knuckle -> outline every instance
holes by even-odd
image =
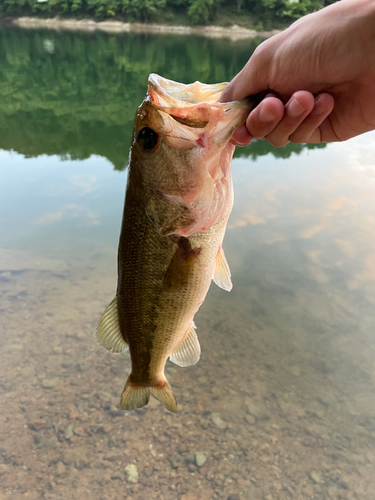
[[[291,136],[289,138],[290,142],[297,143],[295,144],[300,144],[306,142],[307,142],[308,138],[299,134],[291,134]]]
[[[283,139],[281,138],[277,139],[271,138],[267,138],[268,142],[270,142],[271,145],[277,148],[278,148],[282,147],[286,145],[290,142],[289,139]]]

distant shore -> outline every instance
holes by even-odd
[[[260,38],[267,38],[279,32],[281,30],[263,31],[258,31],[241,27],[237,25],[228,28],[217,26],[199,26],[195,27],[185,26],[171,26],[159,24],[128,23],[112,20],[107,20],[99,22],[89,19],[80,20],[72,19],[63,19],[58,17],[46,19],[31,17],[19,17],[17,18],[8,18],[0,19],[0,24],[6,24],[29,29],[42,28],[46,28],[58,30],[79,30],[89,32],[97,30],[103,31],[109,33],[136,32],[157,33],[172,33],[186,35],[198,35],[210,38],[229,38],[234,41],[243,39]]]

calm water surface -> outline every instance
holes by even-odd
[[[375,136],[373,132],[344,143],[309,149],[294,145],[275,151],[262,141],[238,152],[233,164],[235,202],[224,244],[235,288],[229,294],[213,285],[195,320],[203,354],[198,365],[184,369],[168,363],[167,374],[179,405],[179,413],[170,415],[155,399],[141,411],[123,413],[118,402],[131,365],[128,356],[109,354],[95,343],[94,332],[102,312],[115,293],[117,245],[123,205],[127,158],[134,112],[144,95],[147,74],[154,71],[174,80],[216,82],[230,79],[242,66],[257,43],[167,36],[80,34],[4,29],[0,31],[0,408],[0,499],[85,499],[236,500],[375,499]]]

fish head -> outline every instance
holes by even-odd
[[[152,73],[148,81],[148,89],[146,97],[136,113],[131,151],[131,170],[136,171],[138,181],[142,186],[146,213],[157,229],[163,234],[173,234],[188,236],[206,230],[219,220],[232,202],[231,163],[234,146],[229,142],[235,129],[244,122],[251,108],[250,102],[246,100],[238,102],[222,103],[217,102],[227,83],[209,85],[198,82],[187,85],[168,80]]]

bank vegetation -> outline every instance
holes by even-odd
[[[58,16],[79,19],[91,18],[96,20],[113,19],[129,22],[155,23],[163,23],[169,25],[202,25],[213,24],[224,27],[236,24],[243,27],[256,29],[260,31],[281,28],[302,16],[319,9],[336,0],[0,0],[0,17],[31,16],[46,18]]]

